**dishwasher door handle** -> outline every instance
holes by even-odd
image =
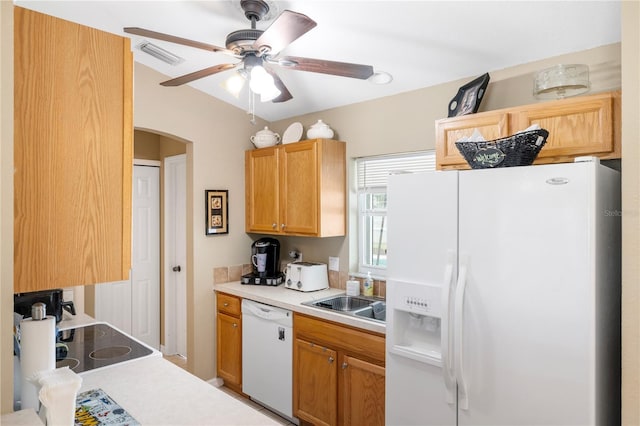
[[[281,341],[285,341],[285,328],[283,327],[278,327],[278,339]]]
[[[243,314],[247,314],[252,315],[259,318],[271,321],[287,320],[291,320],[291,312],[283,310],[279,308],[274,308],[267,305],[258,305],[251,303],[251,304],[245,302],[242,306]]]

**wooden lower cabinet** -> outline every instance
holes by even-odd
[[[293,373],[294,381],[294,416],[298,417],[303,423],[326,426],[335,425],[384,425],[385,405],[385,383],[384,336],[295,313],[294,318],[294,332],[295,336]]]
[[[370,425],[384,425],[385,417],[385,368],[381,366],[351,356],[345,355],[340,365],[347,366],[342,369],[344,388],[343,398],[344,404],[343,424],[347,426]]]
[[[218,305],[216,322],[217,328],[216,334],[217,376],[223,379],[225,386],[241,394],[242,390],[242,326],[240,306],[240,298],[223,294],[217,293],[217,305]]]
[[[294,369],[298,374],[298,391],[294,393],[295,406],[294,411],[296,417],[310,422],[316,425],[337,425],[337,408],[338,402],[337,387],[338,381],[337,352],[322,346],[300,339],[296,339],[294,352],[297,356],[294,361]]]

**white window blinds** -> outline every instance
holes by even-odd
[[[389,174],[404,172],[411,173],[435,170],[435,151],[424,151],[404,154],[390,155],[375,157],[365,157],[357,159],[357,187],[359,191],[375,188],[386,188]]]

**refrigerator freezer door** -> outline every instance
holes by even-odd
[[[443,289],[439,293],[448,295],[447,290],[456,275],[458,172],[429,172],[429,173],[397,175],[389,177],[387,214],[388,220],[387,313],[386,404],[386,425],[456,425],[455,383],[449,383],[449,390],[445,385],[445,378],[451,366],[447,325],[449,313],[444,300],[437,310],[423,313],[401,310],[406,301],[395,299],[408,297],[407,289],[418,288],[412,302],[420,302],[424,299],[431,304],[435,297],[434,289]],[[435,348],[433,359],[441,358],[441,362],[422,362],[393,351],[393,345],[398,344],[422,348]]]
[[[459,259],[466,259],[466,286],[464,296],[464,319],[460,330],[462,342],[460,355],[468,407],[460,406],[459,425],[525,425],[594,424],[595,374],[595,296],[594,267],[595,164],[581,163],[460,172],[459,237]]]

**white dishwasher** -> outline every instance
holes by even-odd
[[[244,299],[242,299],[242,391],[254,400],[291,419],[293,418],[292,407],[292,355],[293,347],[292,340],[293,336],[292,329],[293,315],[290,311]]]

